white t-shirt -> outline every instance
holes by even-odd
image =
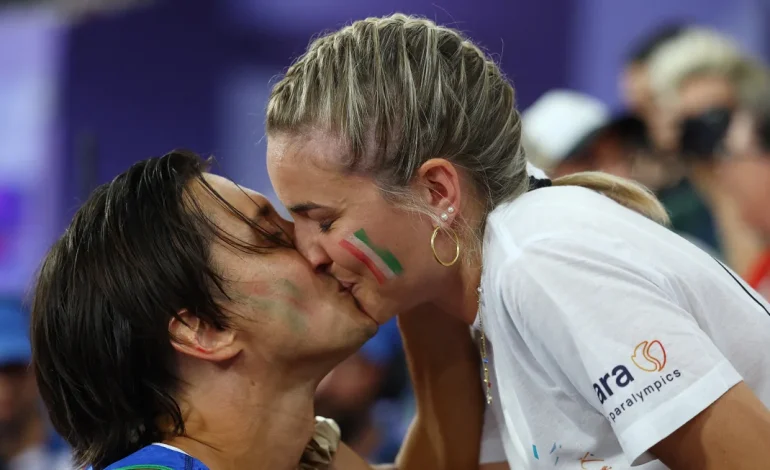
[[[482,448],[482,463],[508,461],[512,469],[543,468],[618,470],[637,465],[646,470],[667,468],[648,453],[649,449],[701,412],[743,379],[766,405],[770,405],[770,316],[766,302],[713,258],[669,230],[595,192],[577,187],[552,187],[535,190],[492,212],[485,233],[481,310],[491,358],[493,403],[488,412]]]

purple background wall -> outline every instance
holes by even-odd
[[[156,0],[153,5],[122,14],[97,18],[69,27],[59,40],[61,55],[51,55],[50,62],[60,68],[58,86],[59,105],[53,112],[64,139],[43,156],[48,161],[35,184],[52,190],[57,197],[41,202],[36,211],[48,215],[35,256],[61,231],[80,201],[94,185],[109,180],[133,162],[181,146],[219,157],[221,171],[244,184],[269,193],[269,184],[264,169],[263,110],[271,82],[305,48],[311,38],[324,30],[334,29],[352,19],[401,11],[425,16],[461,29],[494,54],[517,88],[520,108],[526,107],[547,89],[572,86],[617,106],[617,77],[624,54],[636,38],[662,23],[685,19],[717,27],[735,36],[752,51],[763,54],[770,34],[767,27],[767,2],[760,0],[637,0],[614,2],[607,0],[368,0]],[[18,46],[0,43],[0,49]],[[48,136],[56,141],[55,130]],[[8,272],[0,270],[0,279]]]
[[[513,3],[503,0],[488,0],[474,4],[461,0],[392,0],[388,2],[356,2],[351,0],[227,1],[190,0],[161,2],[158,6],[85,24],[72,30],[69,40],[68,71],[65,81],[64,119],[68,162],[67,195],[70,210],[94,183],[105,181],[124,169],[130,162],[180,146],[218,155],[225,173],[239,175],[239,181],[263,189],[269,188],[263,169],[262,116],[270,78],[279,74],[319,31],[336,28],[351,19],[397,11],[424,15],[462,29],[501,58],[501,64],[520,89],[520,104],[527,105],[546,89],[567,83],[567,45],[571,2],[564,0]],[[83,139],[96,139],[96,149],[82,144]]]
[[[0,16],[0,297],[8,293],[14,295],[25,291],[42,255],[59,227],[58,199],[61,194],[59,165],[61,161],[58,122],[56,111],[60,87],[58,81],[62,63],[62,54],[66,44],[64,30],[50,12],[33,9],[15,9]]]

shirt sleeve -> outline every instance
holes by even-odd
[[[497,281],[506,309],[535,355],[549,372],[574,389],[591,406],[609,421],[629,461],[636,464],[649,460],[648,450],[709,406],[742,379],[738,373],[701,329],[686,304],[673,293],[664,275],[654,268],[644,256],[622,241],[597,237],[588,244],[582,234],[571,237],[563,234],[534,242],[523,249],[515,259],[508,260]]]
[[[507,461],[503,444],[501,429],[497,422],[496,417],[491,406],[487,405],[485,411],[480,452],[480,465],[485,464],[503,462]]]

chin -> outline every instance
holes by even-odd
[[[325,352],[319,352],[316,357],[320,359],[324,357],[330,358],[330,364],[334,367],[338,364],[356,353],[377,331],[377,325],[370,325],[364,328],[359,328],[349,331],[337,338],[333,345],[331,343]]]
[[[358,311],[358,315],[354,318],[352,322],[340,322],[337,330],[331,337],[335,338],[335,343],[341,348],[352,348],[357,349],[377,333],[379,326],[375,320],[368,315],[365,315]]]
[[[359,291],[354,288],[353,294],[358,310],[362,312],[372,321],[378,326],[385,323],[395,316],[392,312],[399,312],[392,308],[393,302],[390,301],[377,294],[373,295],[369,292],[363,290]]]
[[[343,334],[343,343],[350,344],[356,344],[358,348],[376,334],[380,326],[376,319],[367,314],[360,316],[360,320],[354,328],[348,329],[348,331]]]
[[[412,305],[411,303],[405,303],[404,300],[408,300],[408,293],[399,297],[390,296],[388,297],[376,296],[372,299],[365,299],[361,302],[369,315],[378,325],[382,325],[388,322],[398,315],[410,310]]]

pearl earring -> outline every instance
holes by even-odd
[[[441,220],[443,221],[447,221],[448,219],[448,214],[446,213],[442,213],[440,216]]]
[[[453,214],[455,211],[454,207],[453,206],[449,206],[447,210],[447,211],[449,214]]]

